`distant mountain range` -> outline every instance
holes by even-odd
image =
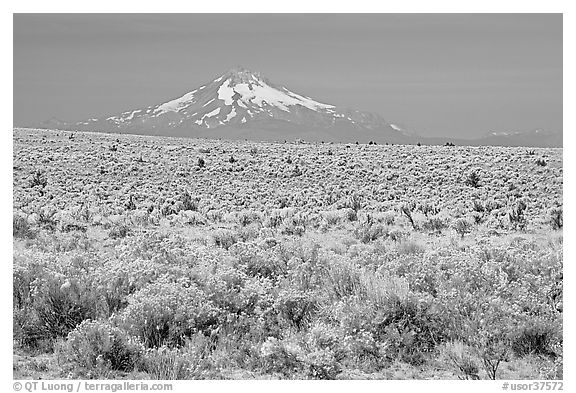
[[[404,129],[386,120],[377,114],[336,107],[293,92],[287,88],[273,83],[259,73],[237,66],[208,83],[172,100],[145,108],[127,111],[104,118],[93,118],[74,123],[53,119],[40,123],[39,128],[170,136],[277,141],[301,139],[306,141],[349,142],[406,143],[476,145],[529,146],[556,147],[562,146],[562,133],[543,132],[539,130],[521,133],[491,133],[481,138],[472,140],[448,138],[426,138]]]
[[[524,132],[490,132],[479,138],[475,139],[447,138],[442,138],[438,137],[432,138],[420,138],[423,144],[438,144],[453,143],[456,145],[481,146],[502,146],[517,147],[521,146],[530,147],[563,147],[563,136],[562,132],[543,131],[538,129]]]

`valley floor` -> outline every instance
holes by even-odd
[[[562,379],[563,254],[562,215],[562,149],[526,149],[522,148],[259,143],[14,129],[14,230],[13,273],[14,379],[98,378],[108,379]]]

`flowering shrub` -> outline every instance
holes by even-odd
[[[28,220],[24,217],[16,213],[13,217],[13,236],[23,238],[33,238],[35,235],[31,229]]]
[[[239,243],[230,248],[231,253],[238,259],[238,267],[251,276],[257,276],[266,277],[272,279],[277,279],[283,276],[287,273],[287,264],[278,258],[271,252],[267,252],[258,247],[253,244]]]
[[[218,311],[207,298],[205,294],[194,285],[166,282],[159,282],[148,285],[134,294],[129,296],[128,305],[117,317],[119,325],[135,336],[140,338],[146,347],[159,347],[163,345],[174,346],[181,345],[185,339],[196,332],[206,330],[217,323]]]
[[[14,262],[14,286],[13,293],[15,304],[14,322],[16,329],[16,339],[29,346],[36,346],[42,341],[64,336],[85,319],[96,318],[101,314],[100,303],[91,278],[86,276],[86,271],[80,266],[74,265],[82,260],[72,258],[68,265],[63,261],[35,259],[35,254],[30,260],[27,252],[16,256]]]
[[[302,367],[299,357],[302,349],[295,343],[288,340],[279,340],[273,337],[269,337],[262,345],[261,350],[261,355],[264,362],[264,366],[268,371],[279,372],[288,377],[299,371]]]
[[[529,354],[533,354],[556,357],[557,355],[552,349],[554,344],[561,339],[561,334],[559,326],[555,326],[559,322],[554,323],[541,319],[531,319],[517,330],[511,333],[511,348],[517,356],[523,356]]]
[[[72,331],[68,334],[67,339],[64,345],[62,354],[66,361],[71,363],[76,367],[87,370],[103,367],[107,369],[123,371],[132,371],[139,363],[144,353],[144,347],[136,340],[131,337],[124,331],[105,322],[92,321],[88,319],[82,322]]]
[[[307,373],[310,378],[315,379],[335,379],[340,372],[341,368],[335,357],[334,353],[327,349],[320,349],[306,354],[301,357],[302,361],[307,367]]]
[[[275,310],[279,313],[280,318],[286,322],[289,326],[293,326],[299,329],[303,328],[310,323],[318,305],[313,293],[308,293],[295,289],[288,289],[279,293],[274,305]]]
[[[468,379],[479,380],[479,368],[475,359],[474,350],[462,342],[457,341],[455,342],[450,342],[446,343],[443,349],[443,352],[448,360],[452,363],[461,375],[458,376],[459,379]]]
[[[213,234],[213,237],[215,245],[228,249],[235,243],[237,242],[237,239],[235,235],[232,231],[228,230],[219,230]]]
[[[563,226],[563,212],[562,208],[552,208],[550,211],[550,222],[552,229],[557,230],[562,228]]]
[[[148,373],[153,379],[164,380],[175,380],[190,379],[190,370],[192,366],[191,361],[186,351],[179,348],[171,348],[163,346],[159,348],[147,349],[142,360],[142,369]]]
[[[371,218],[369,220],[358,224],[354,232],[356,238],[364,243],[368,243],[374,241],[383,236],[387,235],[386,229],[383,225],[374,223]]]

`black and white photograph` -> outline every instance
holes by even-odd
[[[378,380],[382,392],[386,381],[429,380],[476,385],[491,380],[493,390],[570,390],[564,386],[563,144],[563,13],[329,13],[139,13],[137,6],[129,13],[13,13],[12,250],[12,370],[15,390],[106,390],[88,381],[133,381],[138,389],[172,390],[153,381],[211,380]],[[87,381],[78,386],[48,381]]]

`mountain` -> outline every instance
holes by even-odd
[[[328,141],[338,142],[385,143],[443,145],[447,143],[475,146],[483,145],[506,146],[562,147],[562,134],[538,130],[526,132],[491,132],[478,139],[434,138],[420,136],[386,120],[377,114],[337,107],[291,91],[287,87],[275,84],[260,74],[241,67],[236,67],[213,80],[177,98],[141,109],[130,110],[104,118],[93,118],[75,123],[68,123],[54,118],[39,124],[39,128],[94,131],[151,135],[233,139],[247,139],[265,141],[279,141],[300,139],[313,142]]]
[[[70,124],[64,121],[54,117],[44,121],[39,124],[38,123],[38,128],[51,129],[66,129],[70,127]]]
[[[259,140],[280,140],[301,138],[310,141],[369,142],[411,143],[412,137],[398,126],[389,123],[379,115],[350,109],[339,108],[293,92],[284,86],[274,84],[259,73],[240,67],[236,67],[208,83],[172,100],[147,108],[132,110],[100,119],[91,119],[68,125],[68,129],[141,134],[237,139],[244,138]]]
[[[523,132],[522,131],[510,132],[491,132],[482,138],[477,140],[480,141],[485,145],[512,146],[546,147],[561,147],[563,144],[563,136],[561,132],[555,132],[537,129]]]

